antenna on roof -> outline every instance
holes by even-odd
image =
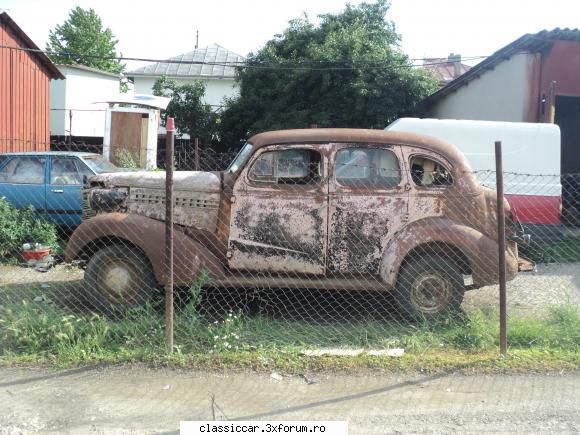
[[[196,31],[196,36],[195,49],[199,48],[198,47],[199,41],[199,31]]]

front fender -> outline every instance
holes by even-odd
[[[452,246],[460,251],[468,260],[471,270],[475,288],[497,283],[499,279],[498,266],[498,246],[497,242],[474,228],[458,224],[446,218],[428,218],[411,223],[399,232],[395,234],[386,247],[381,261],[380,272],[382,278],[389,286],[394,287],[401,267],[405,259],[410,252],[421,245],[432,243],[438,243]],[[514,278],[518,270],[517,256],[509,249],[506,254],[506,277],[509,281]]]
[[[98,215],[82,223],[74,232],[68,242],[65,253],[66,262],[70,262],[86,254],[98,244],[105,243],[113,243],[117,240],[125,241],[139,248],[147,257],[151,263],[158,283],[162,285],[166,283],[165,274],[165,223],[141,215],[118,213],[107,213]],[[211,277],[218,278],[222,276],[224,271],[223,266],[220,262],[208,249],[185,234],[176,227],[174,233],[174,282],[175,286],[190,285],[203,269],[207,268]]]

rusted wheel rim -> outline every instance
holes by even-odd
[[[418,276],[413,283],[411,289],[411,301],[421,312],[428,313],[436,313],[442,311],[449,303],[451,299],[452,289],[452,284],[447,275],[435,272],[429,272]]]
[[[108,261],[102,268],[100,272],[100,280],[102,284],[102,288],[107,298],[110,302],[117,303],[127,303],[133,301],[137,295],[138,287],[138,275],[132,265],[121,259],[115,258]]]

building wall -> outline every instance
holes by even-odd
[[[238,89],[234,79],[204,79],[203,81],[206,85],[205,102],[217,108],[222,105],[224,97],[230,97],[238,94]],[[152,77],[134,76],[134,92],[137,94],[153,94],[153,86],[155,82],[159,77]],[[180,78],[176,80],[178,84],[184,84],[193,82],[196,79],[184,79]]]
[[[29,52],[4,48],[0,48],[0,152],[19,151],[31,151],[48,150],[50,145],[49,130],[49,74],[33,54]],[[0,21],[0,45],[16,47],[26,46],[1,19]]]
[[[67,79],[61,82],[53,81],[51,85],[51,120],[50,129],[51,135],[67,135],[89,137],[103,137],[105,125],[105,115],[106,103],[95,103],[107,99],[119,93],[119,78],[92,72],[72,67],[59,66],[59,70]],[[70,116],[72,111],[72,121]]]
[[[427,116],[435,118],[448,119],[461,119],[520,122],[525,121],[530,98],[530,93],[528,83],[528,77],[535,58],[531,55],[523,53],[514,56],[500,63],[493,69],[488,71],[440,100],[428,111]]]

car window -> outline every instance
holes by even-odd
[[[452,177],[449,171],[442,163],[430,158],[422,156],[413,156],[411,159],[411,176],[413,181],[417,186],[428,187],[440,187],[452,185],[453,183]]]
[[[390,187],[399,185],[401,180],[401,175],[399,162],[395,154],[390,150],[370,148],[349,148],[338,151],[336,158],[336,179],[339,184],[346,186],[359,186]]]
[[[30,156],[26,156],[24,157],[15,157],[9,160],[7,164],[0,170],[0,182],[18,184],[43,184],[44,181],[46,157]]]
[[[78,185],[83,184],[83,175],[91,176],[94,175],[88,168],[87,166],[78,159],[74,157],[52,157],[50,184],[57,185]]]
[[[272,151],[263,153],[252,165],[249,172],[249,176],[250,180],[261,183],[278,184],[314,184],[319,182],[321,178],[321,157],[319,153],[313,150],[298,149],[288,150]]]

